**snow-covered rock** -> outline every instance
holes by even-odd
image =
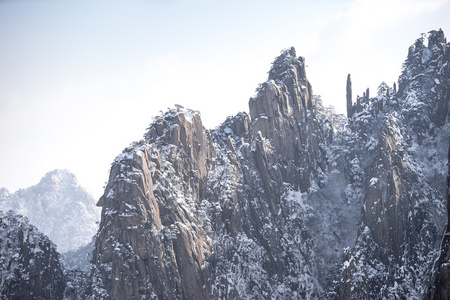
[[[70,299],[266,299],[423,299],[427,292],[432,300],[446,294],[448,255],[447,231],[440,249],[441,233],[447,219],[445,210],[448,143],[450,136],[449,110],[450,94],[449,47],[441,31],[433,31],[419,38],[410,49],[399,80],[399,89],[382,82],[375,96],[369,97],[369,89],[353,104],[349,87],[348,118],[335,114],[332,108],[324,107],[319,95],[314,97],[305,73],[305,59],[296,56],[294,48],[283,50],[273,63],[267,81],[260,85],[249,103],[249,113],[242,112],[229,118],[214,130],[207,130],[202,125],[200,113],[179,105],[154,119],[143,139],[133,143],[117,156],[112,165],[109,180],[98,204],[102,209],[100,228],[91,244],[65,255],[68,266],[85,269],[92,250],[91,276],[76,270],[66,271],[65,298]],[[15,205],[17,211],[27,212],[29,208],[14,200],[18,197],[2,188],[0,197]],[[46,185],[51,190],[62,185],[57,177],[50,175]],[[58,199],[51,197],[50,206]]]
[[[373,299],[423,299],[426,292],[433,263],[439,249],[440,233],[444,227],[445,217],[445,182],[448,142],[450,138],[450,127],[447,121],[447,110],[442,111],[442,107],[447,107],[450,100],[445,93],[437,93],[438,86],[444,90],[449,89],[450,81],[443,79],[448,61],[448,49],[442,31],[432,31],[418,40],[410,49],[399,80],[399,92],[395,91],[384,83],[380,86],[377,97],[363,99],[361,103],[361,111],[355,113],[349,121],[349,133],[342,137],[344,144],[353,144],[353,152],[360,163],[360,169],[365,171],[363,175],[364,187],[362,191],[363,205],[356,244],[346,252],[342,269],[339,290],[340,299],[368,298]]]
[[[29,224],[28,219],[11,211],[7,212],[0,211],[0,294],[2,299],[63,299],[65,284],[64,275],[61,264],[59,255],[54,244],[43,234],[37,230],[37,228]]]
[[[437,107],[448,107],[446,69],[448,57],[441,31],[433,31],[412,46],[399,81],[399,91],[382,82],[375,97],[370,98],[368,89],[357,101],[348,120],[322,105],[321,97],[313,97],[311,86],[306,78],[304,59],[296,56],[294,48],[286,49],[275,59],[266,82],[260,85],[255,96],[249,100],[250,114],[239,113],[212,131],[203,128],[199,113],[179,107],[155,118],[143,140],[132,144],[118,156],[112,166],[110,180],[99,203],[103,208],[101,225],[95,244],[92,290],[97,297],[125,298],[133,296],[146,298],[189,299],[361,299],[422,298],[426,291],[433,261],[438,252],[441,231],[445,221],[444,191],[447,142],[450,136],[450,126]]]
[[[313,250],[314,240],[306,229],[307,215],[312,211],[305,192],[316,187],[324,168],[323,137],[313,111],[311,88],[305,76],[304,59],[295,55],[295,50],[291,48],[282,52],[274,63],[267,82],[260,87],[256,96],[249,101],[250,114],[240,113],[212,131],[203,128],[199,113],[179,107],[155,118],[143,140],[133,144],[117,157],[112,166],[110,178],[99,204],[103,207],[101,223],[95,246],[92,290],[97,297],[127,298],[132,297],[178,299],[217,299],[278,298],[290,299],[317,297],[324,292],[318,280],[317,258]]]

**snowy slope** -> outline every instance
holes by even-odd
[[[13,194],[9,194],[6,189],[0,189],[0,209],[6,211],[11,210],[28,217],[29,221],[41,231],[49,236],[49,237],[57,246],[59,252],[65,252],[76,249],[89,243],[97,231],[100,211],[95,205],[95,201],[89,193],[80,186],[75,176],[67,170],[55,170],[46,174],[37,185],[24,189],[19,190]]]

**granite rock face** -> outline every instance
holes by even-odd
[[[364,109],[349,120],[355,140],[355,152],[362,170],[366,170],[363,174],[364,187],[363,192],[364,201],[356,244],[345,257],[340,287],[341,299],[391,299],[395,298],[420,299],[426,294],[428,282],[434,260],[438,252],[440,239],[438,234],[443,226],[445,207],[442,200],[445,193],[443,167],[446,163],[445,153],[450,133],[448,123],[441,117],[437,117],[438,107],[449,101],[437,92],[440,86],[445,89],[450,83],[438,80],[445,72],[447,61],[446,47],[442,31],[432,31],[418,40],[410,49],[399,80],[399,91],[395,92],[384,83],[380,85],[377,96],[361,103]]]
[[[444,235],[441,243],[440,254],[433,267],[432,276],[427,295],[426,299],[430,299],[441,300],[450,298],[450,230],[449,226],[450,222],[450,154],[450,143],[449,146],[448,162],[449,170],[447,178],[447,224],[445,228]]]
[[[350,118],[351,118],[354,112],[352,98],[352,88],[351,77],[349,73],[347,77],[346,92],[347,110],[347,117]]]
[[[261,85],[256,96],[249,101],[250,117],[252,121],[252,135],[257,138],[260,131],[262,138],[269,140],[277,157],[278,163],[283,164],[280,173],[282,182],[289,183],[305,192],[311,185],[310,179],[314,177],[325,166],[324,155],[319,145],[323,142],[322,133],[313,113],[312,87],[306,78],[304,58],[295,56],[295,50],[292,48],[283,52],[274,62],[269,75],[269,80]],[[304,169],[298,173],[299,168]]]
[[[321,288],[315,279],[316,268],[311,250],[311,242],[295,203],[301,201],[302,193],[309,189],[322,170],[324,155],[319,124],[314,116],[311,87],[305,76],[304,59],[295,55],[295,50],[291,48],[283,52],[275,61],[267,82],[263,84],[254,98],[250,99],[250,116],[242,113],[228,119],[217,130],[209,131],[204,129],[198,112],[178,107],[155,119],[143,140],[126,149],[113,163],[109,182],[99,203],[103,207],[101,224],[95,244],[92,294],[100,298],[119,298],[212,299],[217,298],[244,299],[248,297],[305,297],[309,295],[319,295]]]
[[[357,102],[348,118],[335,114],[331,108],[324,107],[319,96],[314,96],[305,73],[305,59],[297,56],[293,48],[284,50],[274,61],[267,81],[260,85],[255,96],[249,100],[249,113],[240,113],[229,118],[214,130],[204,129],[199,113],[179,106],[155,118],[141,141],[135,142],[115,159],[105,191],[98,203],[102,208],[102,220],[95,241],[90,287],[91,298],[100,299],[422,299],[427,292],[433,262],[439,253],[440,233],[445,223],[445,175],[450,127],[448,120],[448,47],[441,31],[432,31],[418,40],[410,49],[400,77],[398,90],[382,82],[376,95],[370,98],[369,90]],[[436,292],[442,281],[437,280],[433,287]]]
[[[205,197],[206,179],[209,163],[214,154],[210,135],[204,130],[198,113],[191,111],[184,113],[174,110],[157,119],[150,128],[145,140],[127,149],[117,157],[112,167],[109,181],[99,203],[103,207],[102,219],[96,241],[93,260],[95,265],[93,294],[101,298],[108,297],[115,299],[138,299],[156,297],[170,299],[206,299],[209,293],[209,268],[207,262],[212,250],[211,238],[206,234],[201,201]]]
[[[450,135],[449,109],[450,73],[450,47],[440,29],[423,35],[410,48],[396,87],[381,83],[375,95],[371,97],[368,90],[352,104],[351,96],[347,98],[349,116],[337,115],[331,107],[325,107],[320,96],[314,95],[305,73],[305,59],[297,56],[294,48],[285,49],[273,62],[267,81],[260,85],[249,102],[249,113],[242,112],[228,118],[214,130],[204,129],[199,112],[178,106],[154,118],[142,140],[133,143],[117,156],[111,167],[109,180],[98,203],[102,208],[100,227],[94,239],[84,247],[63,254],[66,262],[62,263],[53,243],[23,217],[11,212],[0,212],[0,298],[12,299],[324,299],[446,299],[450,297],[449,241]],[[71,210],[70,202],[82,207],[85,202],[58,196],[42,197],[42,191],[81,191],[73,176],[65,171],[54,171],[47,174],[38,186],[10,195],[6,189],[0,189],[0,201],[25,212],[32,210],[42,220],[48,205],[58,217]],[[348,95],[352,94],[350,76],[347,83]],[[73,225],[75,219],[68,217],[68,225]],[[86,217],[89,226],[94,219]]]

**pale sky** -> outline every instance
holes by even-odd
[[[354,98],[369,87],[373,94],[382,80],[391,85],[397,80],[410,45],[423,33],[440,28],[450,36],[450,0],[355,0],[351,1],[227,0],[206,1],[194,0],[88,1],[0,0],[0,185],[14,191],[37,184],[44,173],[57,168],[64,168],[73,172],[83,186],[97,198],[101,196],[113,158],[132,142],[141,139],[155,115],[177,104],[200,111],[205,128],[213,129],[229,116],[248,109],[248,101],[258,85],[266,80],[271,63],[282,49],[294,46],[298,55],[306,57],[307,75],[315,94],[321,95],[326,104],[334,106],[338,112],[345,112],[345,88],[347,73],[351,73]]]

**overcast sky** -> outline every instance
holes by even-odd
[[[204,127],[211,129],[220,124],[226,117],[248,109],[248,101],[259,84],[266,80],[271,63],[282,49],[294,46],[298,55],[306,57],[308,78],[315,94],[321,95],[326,104],[332,105],[342,114],[345,110],[345,86],[347,74],[351,72],[354,96],[363,92],[368,86],[373,92],[383,80],[391,86],[399,75],[409,47],[423,33],[440,28],[450,36],[450,0],[384,0],[322,1],[256,0],[246,1],[224,0],[208,1],[194,0],[90,1],[0,0],[0,186],[8,188],[10,192],[36,184],[45,173],[56,168],[66,168],[74,173],[82,185],[97,198],[101,195],[114,157],[133,141],[141,139],[153,116],[177,104],[201,111]]]

